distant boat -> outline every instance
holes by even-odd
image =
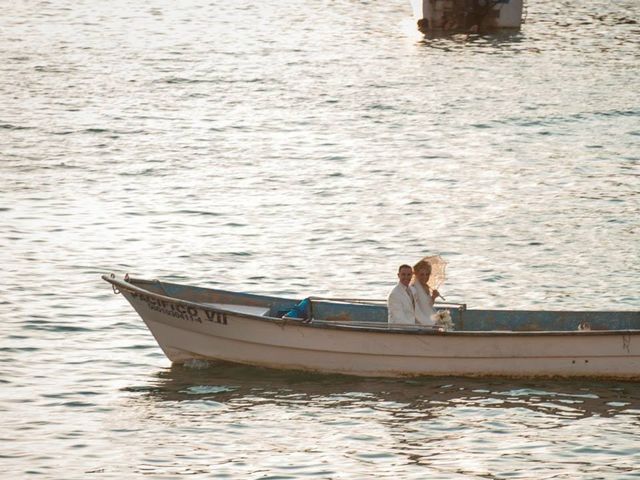
[[[471,31],[477,31],[497,29],[519,29],[522,23],[523,7],[523,0],[411,0],[414,15],[419,30],[424,33],[438,32]]]
[[[116,276],[112,274],[102,276],[117,293],[122,293],[141,317],[168,358],[177,364],[194,359],[225,361],[264,367],[366,376],[525,376],[547,376],[640,379],[640,311],[611,311],[605,312],[561,311],[469,310],[462,304],[439,305],[451,312],[454,331],[445,331],[414,325],[388,325],[385,303],[362,300],[294,299],[233,292],[158,281]]]

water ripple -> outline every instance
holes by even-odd
[[[640,393],[634,384],[443,379],[392,381],[298,375],[195,362],[188,369],[172,368],[137,315],[98,278],[107,271],[266,294],[383,298],[393,283],[398,264],[438,252],[450,260],[444,295],[475,308],[640,309],[638,154],[640,9],[638,1],[528,2],[527,20],[520,32],[417,36],[408,2],[299,2],[279,0],[264,3],[154,0],[149,3],[17,2],[3,17],[0,50],[0,259],[4,271],[0,289],[0,374],[4,476],[17,479],[32,474],[44,478],[131,477],[270,478],[633,478],[639,463]]]

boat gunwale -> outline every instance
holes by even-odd
[[[206,303],[200,303],[160,294],[150,291],[117,277],[113,274],[103,274],[101,278],[113,286],[115,294],[124,290],[134,293],[147,295],[151,297],[205,310],[222,313],[227,315],[278,324],[283,326],[292,325],[303,327],[325,329],[334,329],[348,331],[413,335],[465,336],[478,337],[488,336],[493,337],[498,336],[511,337],[542,336],[546,337],[561,336],[626,335],[640,335],[640,329],[610,330],[577,330],[573,331],[553,330],[529,330],[525,331],[503,330],[444,331],[419,327],[412,325],[390,325],[386,323],[381,323],[380,327],[374,327],[370,321],[365,327],[361,324],[340,323],[319,319],[315,322],[291,318],[290,319],[240,312],[212,306]],[[129,278],[133,281],[150,284],[163,284],[158,280],[152,280],[136,278]],[[240,292],[211,289],[223,293],[236,294]],[[265,299],[283,299],[283,297],[267,296],[261,296]],[[582,313],[582,311],[575,311],[575,313]]]

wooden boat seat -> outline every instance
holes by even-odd
[[[221,303],[203,303],[203,305],[215,308],[234,312],[247,314],[264,316],[269,312],[270,308],[262,306],[253,306],[233,304]]]

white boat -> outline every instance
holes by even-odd
[[[458,31],[476,31],[502,29],[517,29],[521,27],[523,12],[523,0],[411,0],[413,12],[419,30],[424,33]]]
[[[181,363],[192,359],[217,360],[281,369],[290,369],[364,376],[485,376],[544,376],[640,379],[640,311],[598,312],[556,311],[472,310],[461,304],[436,305],[450,311],[455,330],[447,331],[413,325],[388,325],[386,307],[383,303],[361,300],[337,300],[315,298],[293,299],[232,292],[158,281],[102,275],[117,293],[122,293],[144,321],[165,354],[172,362]],[[294,318],[282,316],[299,310],[302,304],[304,312]]]

